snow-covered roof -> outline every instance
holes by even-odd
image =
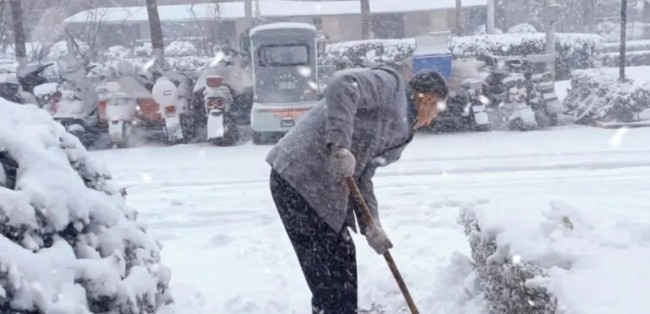
[[[312,2],[281,0],[259,1],[260,16],[270,17],[316,16],[339,15],[349,15],[360,14],[360,5],[358,1],[330,1]],[[216,9],[216,4],[210,3],[187,5],[176,5],[158,6],[159,15],[162,21],[188,21],[203,20],[219,18],[223,20],[231,20],[245,17],[244,3],[240,1],[221,3]],[[115,8],[99,8],[80,12],[64,20],[65,23],[78,23],[99,22],[106,23],[143,22],[148,20],[146,7],[117,7]],[[455,8],[457,0],[370,0],[370,8],[372,13],[401,13]],[[488,0],[462,0],[463,7],[484,6]]]
[[[259,32],[268,30],[289,29],[302,29],[317,32],[316,27],[310,24],[304,23],[298,23],[286,22],[284,23],[274,23],[262,25],[252,28],[250,32],[251,36]]]

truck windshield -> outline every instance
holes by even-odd
[[[258,53],[259,53],[260,66],[267,67],[292,66],[300,66],[309,65],[310,59],[309,46],[305,44],[274,44],[272,45],[265,45],[261,46]]]

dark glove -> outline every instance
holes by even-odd
[[[333,148],[331,155],[331,159],[334,171],[338,175],[345,178],[349,177],[353,177],[355,171],[356,165],[356,159],[350,150],[346,148]]]
[[[373,222],[372,226],[367,226],[365,230],[365,235],[370,247],[374,249],[378,253],[376,254],[382,255],[394,246],[382,228],[374,223]]]

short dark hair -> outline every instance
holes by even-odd
[[[416,74],[409,82],[410,87],[414,92],[421,93],[433,93],[437,96],[442,99],[447,99],[449,92],[447,84],[445,79],[438,72],[434,71],[423,71]]]

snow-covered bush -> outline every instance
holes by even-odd
[[[487,203],[467,205],[461,213],[459,221],[464,227],[470,243],[473,275],[461,270],[457,279],[469,283],[468,297],[487,300],[487,312],[508,314],[531,313],[555,314],[566,313],[643,313],[650,305],[650,300],[630,291],[645,291],[650,281],[650,274],[643,266],[650,262],[650,251],[648,247],[648,212],[642,207],[601,210],[597,205],[585,210],[580,210],[560,201],[552,200],[547,207],[528,200],[521,201],[513,200],[511,206],[501,204],[498,208]],[[452,263],[466,264],[459,255]],[[478,280],[480,295],[473,287]]]
[[[400,40],[374,40],[354,41],[331,44],[327,46],[325,55],[321,62],[329,64],[336,64],[343,68],[352,67],[371,67],[381,63],[390,63],[399,62],[411,57],[415,49],[415,39],[402,39]]]
[[[508,245],[499,247],[497,243],[498,230],[483,229],[476,213],[467,208],[462,214],[461,220],[470,243],[472,264],[483,291],[483,297],[488,300],[491,313],[514,313],[549,314],[554,313],[557,306],[555,298],[547,292],[545,288],[526,284],[540,277],[547,277],[546,269],[527,261],[522,261],[521,257],[509,251]]]
[[[617,77],[599,70],[584,70],[574,72],[574,76],[571,82],[571,87],[563,103],[578,124],[589,124],[595,121],[604,122],[631,122],[639,119],[639,115],[646,109],[650,108],[650,84],[635,85],[633,81],[620,82]]]
[[[197,50],[194,44],[190,42],[184,41],[172,41],[165,49],[165,54],[169,56],[175,57],[188,56],[197,56]]]
[[[127,48],[123,46],[119,45],[115,46],[113,46],[108,48],[104,55],[105,58],[113,60],[119,60],[123,59],[128,58],[131,56],[131,51]]]
[[[545,44],[547,36],[543,33],[534,33],[532,34],[507,34],[454,37],[450,40],[450,49],[455,57],[505,56],[543,54],[546,50]],[[592,68],[597,65],[600,55],[600,49],[603,39],[597,35],[561,33],[557,34],[556,49],[557,64],[556,69],[558,78],[567,78],[571,70]]]
[[[68,133],[44,111],[30,105],[22,106],[0,99],[0,313],[117,313],[126,314],[163,313],[172,301],[168,286],[170,271],[160,263],[159,245],[150,238],[136,219],[137,213],[125,204],[123,193],[114,186],[106,170],[92,160],[77,138]]]
[[[410,58],[415,50],[415,39],[403,39],[401,40],[377,40],[357,41],[337,43],[328,45],[322,61],[328,64],[337,64],[340,68],[353,67],[370,67],[380,64],[401,62]],[[450,50],[454,58],[473,58],[487,56],[503,56],[544,54],[546,49],[545,44],[545,33],[519,33],[517,34],[478,35],[451,38],[449,44]],[[558,78],[568,78],[571,70],[592,68],[597,65],[599,61],[602,38],[597,35],[561,33],[557,35],[556,49],[557,59],[556,71]],[[520,29],[526,29],[522,25]]]
[[[522,23],[513,26],[508,29],[508,33],[518,33],[516,34],[528,33],[532,34],[533,33],[537,33],[537,32],[536,28],[532,25],[527,23]]]

